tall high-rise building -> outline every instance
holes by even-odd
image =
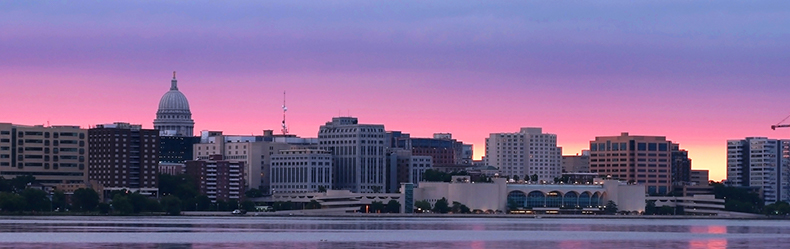
[[[158,191],[159,131],[152,129],[142,129],[142,125],[134,125],[127,123],[116,123],[112,124],[101,124],[88,130],[89,149],[90,153],[89,162],[89,178],[103,184],[105,191],[120,190],[139,191],[144,194],[151,195],[156,195]]]
[[[753,187],[758,187],[762,192],[763,197],[766,203],[771,203],[779,201],[790,201],[790,140],[784,140],[770,139],[766,137],[746,137],[745,139],[739,140],[727,140],[727,183],[732,186]]]
[[[672,191],[672,179],[673,151],[679,150],[679,145],[674,144],[663,136],[635,136],[624,132],[619,136],[610,136],[596,137],[594,141],[590,141],[590,171],[611,177],[626,181],[644,184],[648,193],[655,194],[666,194]],[[687,165],[679,165],[678,168],[690,168],[690,158]],[[688,181],[685,175],[682,180]]]
[[[189,160],[195,160],[193,151],[194,147],[194,144],[200,143],[200,137],[186,136],[160,136],[160,153],[159,158],[160,162],[171,163],[183,163]]]
[[[87,159],[89,155],[87,140],[87,131],[77,126],[28,126],[5,123],[0,123],[0,176],[6,179],[10,179],[22,175],[31,175],[39,182],[45,185],[50,186],[61,184],[86,183],[88,179]]]
[[[691,184],[691,172],[692,162],[688,155],[688,151],[680,149],[678,144],[672,144],[671,153],[672,162],[671,165],[671,180],[674,186],[683,185],[687,185]]]
[[[174,71],[170,89],[170,90],[163,95],[160,100],[158,110],[156,114],[156,119],[153,120],[154,128],[158,130],[162,136],[178,136],[189,137],[194,136],[194,123],[187,99],[184,94],[179,91],[177,84],[176,76]]]
[[[334,117],[331,121],[320,127],[318,135],[319,148],[330,151],[333,156],[334,178],[334,188],[366,193],[373,192],[383,192],[387,190],[386,184],[388,173],[386,169],[385,140],[386,135],[384,125],[368,124],[359,124],[357,118],[351,117]]]
[[[561,160],[562,154],[561,147],[557,147],[557,136],[554,134],[543,133],[541,128],[521,128],[520,132],[512,133],[491,133],[486,140],[486,158],[488,165],[499,168],[500,175],[510,178],[529,179],[534,175],[537,175],[538,181],[552,181],[556,178],[561,177]]]

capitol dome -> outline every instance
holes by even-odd
[[[178,90],[176,77],[174,71],[170,89],[170,90],[163,95],[160,100],[158,109],[154,123],[154,128],[159,130],[161,136],[194,136],[193,132],[194,122],[191,117],[191,113],[188,101],[185,95]]]

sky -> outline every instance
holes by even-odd
[[[665,136],[690,152],[694,169],[710,169],[711,180],[726,179],[726,140],[755,136],[790,139],[790,129],[772,131],[769,127],[790,114],[788,100],[790,72],[790,1],[404,1],[0,1],[0,121],[19,124],[90,125],[123,121],[151,128],[160,97],[169,89],[172,71],[178,71],[179,89],[189,98],[196,130],[221,130],[228,134],[261,134],[264,129],[279,130],[284,90],[287,94],[287,120],[291,133],[304,137],[317,137],[318,127],[336,116],[355,116],[363,123],[384,124],[386,129],[403,131],[420,138],[448,132],[461,141],[474,144],[475,159],[484,155],[487,134],[518,131],[520,127],[542,127],[545,132],[556,134],[564,154],[573,155],[586,148],[595,137],[621,134]]]

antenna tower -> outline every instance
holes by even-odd
[[[283,106],[282,104],[283,115],[282,128],[281,130],[284,136],[288,134],[288,129],[286,123],[286,113],[287,109],[286,104],[286,93],[284,90],[283,97]]]

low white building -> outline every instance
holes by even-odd
[[[557,184],[508,184],[504,178],[496,178],[493,183],[478,183],[470,182],[468,177],[456,176],[452,182],[421,182],[419,186],[413,189],[414,202],[424,200],[429,201],[432,205],[441,198],[446,198],[448,203],[459,202],[474,210],[485,212],[507,212],[511,207],[515,207],[514,211],[528,213],[593,213],[600,212],[609,201],[613,201],[617,206],[619,211],[636,212],[643,212],[645,207],[645,185],[628,184],[614,180],[596,180],[595,184],[585,185]]]

